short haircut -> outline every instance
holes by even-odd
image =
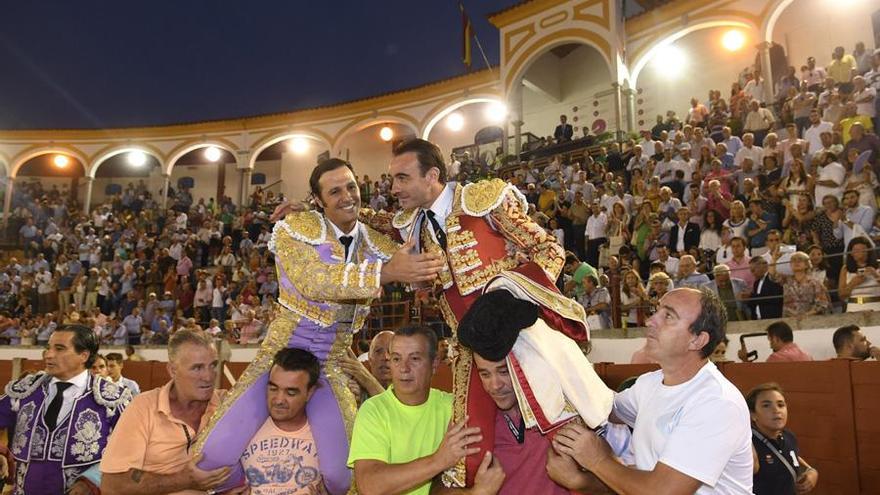
[[[111,361],[119,363],[123,363],[123,357],[121,353],[116,352],[113,352],[106,354],[105,357],[107,361]]]
[[[844,346],[849,344],[853,341],[855,332],[860,331],[860,326],[853,324],[838,328],[834,333],[832,339],[833,345],[837,353],[841,352]]]
[[[731,245],[736,241],[737,241],[743,244],[743,246],[747,246],[748,245],[746,241],[743,237],[739,236],[733,236],[730,241]]]
[[[767,327],[767,332],[768,336],[775,337],[785,343],[793,342],[793,330],[785,321],[779,321],[773,323]]]
[[[702,332],[706,332],[710,339],[700,351],[701,357],[705,358],[712,354],[715,348],[726,336],[727,313],[724,305],[717,294],[713,291],[704,288],[696,289],[700,294],[700,304],[701,310],[689,328],[692,334],[698,335]]]
[[[410,326],[404,326],[394,331],[394,336],[408,337],[421,336],[427,340],[428,346],[428,354],[430,359],[432,360],[436,358],[438,351],[438,339],[434,330],[428,326],[420,325],[412,325]]]
[[[72,343],[76,353],[89,352],[89,356],[84,366],[88,369],[92,366],[97,358],[99,349],[99,342],[95,333],[92,329],[83,325],[71,324],[67,324],[57,328],[54,332],[68,332],[73,334]]]
[[[780,385],[774,382],[769,382],[767,383],[759,384],[748,392],[745,398],[749,411],[756,412],[757,399],[762,392],[775,391],[784,396],[784,392]]]
[[[572,252],[568,251],[567,250],[564,265],[568,265],[572,263],[580,263],[580,260],[577,255]]]
[[[309,374],[308,388],[311,389],[318,383],[320,372],[320,364],[318,358],[310,352],[299,348],[284,348],[277,352],[273,359],[273,366],[277,366],[285,371],[305,371]]]
[[[438,182],[445,183],[447,179],[447,172],[443,156],[438,146],[426,140],[414,138],[402,142],[392,150],[395,157],[410,152],[415,152],[422,176],[425,176],[431,168],[437,168],[439,172]]]
[[[170,336],[168,344],[168,355],[169,361],[175,361],[180,348],[185,344],[190,344],[207,348],[213,348],[213,343],[209,336],[200,331],[181,329]]]
[[[320,186],[319,181],[322,175],[333,170],[343,167],[347,167],[352,173],[354,176],[354,171],[352,165],[347,161],[337,158],[332,158],[324,161],[317,165],[312,171],[309,180],[309,184],[311,192],[316,198],[320,198]]]

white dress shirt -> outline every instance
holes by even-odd
[[[342,232],[342,230],[331,221],[328,221],[333,231],[334,235],[337,240],[344,236],[349,236],[353,238],[349,248],[347,257],[344,261],[347,263],[352,262],[352,260],[355,256],[359,240],[359,221],[355,223],[354,227],[347,233]],[[345,247],[343,244],[343,254],[345,251]]]
[[[56,383],[64,381],[73,384],[63,392],[63,402],[55,425],[61,424],[72,409],[76,398],[83,394],[87,389],[89,377],[89,371],[85,370],[68,380],[60,380],[54,377],[50,380],[48,393],[44,402],[43,415],[56,394],[57,390]]]

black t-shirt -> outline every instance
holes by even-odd
[[[753,478],[753,491],[755,495],[792,495],[796,493],[794,479],[786,467],[772,451],[753,433],[752,442],[757,454],[759,469]],[[784,430],[781,436],[777,439],[767,439],[798,473],[804,470],[798,467],[799,461],[796,460],[799,455],[799,450],[796,438],[790,431]]]

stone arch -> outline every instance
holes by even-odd
[[[147,144],[126,144],[112,147],[108,149],[102,150],[97,153],[92,163],[89,167],[86,175],[91,178],[95,178],[98,168],[109,159],[120,154],[135,151],[140,151],[155,158],[159,163],[160,169],[164,170],[163,154],[159,149]]]
[[[187,141],[183,143],[171,151],[168,155],[169,157],[165,166],[163,173],[167,175],[171,174],[177,161],[186,154],[201,148],[207,148],[213,146],[224,150],[230,152],[233,156],[237,156],[238,152],[238,148],[231,142],[221,138],[216,139],[203,139]]]
[[[470,96],[458,101],[445,105],[438,109],[436,109],[425,118],[426,122],[420,134],[423,139],[429,139],[430,134],[434,127],[445,117],[457,109],[471,104],[480,103],[496,103],[505,104],[503,100],[497,95],[477,95]]]
[[[356,119],[351,122],[338,132],[334,140],[334,148],[340,148],[345,139],[365,129],[379,124],[390,123],[395,123],[403,126],[411,130],[414,135],[419,136],[419,125],[416,119],[406,114],[398,112],[389,112],[367,117]]]
[[[793,0],[774,0],[767,10],[768,13],[763,18],[762,24],[760,29],[760,33],[763,41],[772,42],[773,31],[778,20],[785,9],[795,1]]]
[[[739,20],[727,18],[719,18],[706,20],[681,28],[663,37],[659,40],[653,43],[636,58],[632,64],[631,75],[631,87],[636,87],[642,70],[646,67],[649,61],[662,49],[689,34],[704,29],[729,26],[730,27],[738,27],[751,30],[759,30],[752,22],[745,20]]]
[[[301,130],[290,130],[282,133],[274,134],[260,140],[253,145],[249,159],[248,168],[253,169],[257,159],[262,151],[279,142],[289,139],[300,137],[316,141],[326,146],[328,150],[332,149],[330,137],[324,133],[320,132]]]
[[[607,66],[608,72],[613,80],[617,80],[613,62],[610,57],[611,47],[607,40],[597,33],[586,29],[573,28],[559,31],[547,35],[532,43],[507,64],[508,70],[503,82],[506,96],[512,94],[516,82],[521,79],[533,62],[552,49],[558,46],[570,43],[585,44],[600,53]]]
[[[62,154],[69,155],[77,159],[82,165],[87,174],[89,161],[85,154],[78,149],[72,146],[66,145],[49,144],[47,145],[38,145],[21,152],[12,159],[8,168],[9,172],[8,176],[12,178],[16,177],[21,167],[27,162],[33,158],[48,154]]]

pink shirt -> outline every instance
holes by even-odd
[[[506,476],[498,495],[542,494],[551,495],[569,495],[569,491],[550,480],[546,470],[547,451],[551,446],[548,438],[540,433],[536,428],[526,429],[523,443],[519,444],[514,437],[503,414],[498,410],[495,420],[495,443],[493,452],[503,468]],[[520,423],[516,421],[514,426],[519,427]]]
[[[813,361],[812,357],[797,346],[794,342],[790,342],[771,354],[767,359],[767,362],[786,362],[809,361]]]
[[[733,257],[725,263],[730,269],[730,278],[739,278],[745,282],[750,292],[754,292],[754,285],[755,279],[750,269],[749,258],[745,254],[740,262],[737,262]]]

